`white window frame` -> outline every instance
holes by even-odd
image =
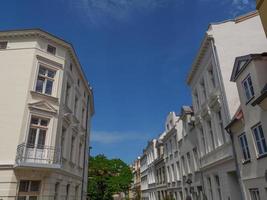
[[[267,145],[265,137],[261,123],[260,123],[256,124],[256,125],[252,127],[252,130],[254,137],[255,146],[257,147],[257,152],[259,157],[265,155],[267,155]],[[260,147],[262,151],[262,153],[260,153],[260,152]]]
[[[259,189],[257,188],[251,188],[253,189],[249,189],[250,195],[251,200],[261,200],[260,197]]]
[[[242,134],[238,136],[239,140],[239,142],[243,156],[243,162],[249,161],[251,158],[248,144],[246,135],[247,134],[243,133]]]
[[[57,71],[57,70],[46,66],[45,64],[39,63],[38,64],[38,68],[36,80],[34,90],[36,92],[50,96],[53,96],[54,91],[55,79]],[[44,80],[42,87],[42,91],[38,91],[37,88],[39,78],[45,79]],[[52,82],[51,94],[50,94],[46,92],[48,81],[48,80]],[[42,67],[45,71],[45,74],[40,74],[40,70]],[[54,76],[52,77],[48,76],[49,72],[53,72],[54,74]]]
[[[243,81],[242,80],[242,85],[244,92],[244,94],[246,98],[247,102],[248,102],[253,98],[255,94],[253,86],[253,83],[250,75],[249,73]]]

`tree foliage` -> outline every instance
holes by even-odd
[[[127,193],[131,183],[132,179],[132,173],[130,167],[120,159],[109,159],[103,155],[98,155],[94,157],[90,157],[89,164],[89,170],[88,191],[90,200],[112,200],[112,195],[118,193],[123,192]]]

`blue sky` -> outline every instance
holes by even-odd
[[[255,9],[254,0],[47,0],[43,1],[33,0],[2,0],[1,2],[0,25],[0,30],[26,28],[41,28],[73,43],[87,76],[94,89],[96,113],[92,122],[92,155],[103,153],[112,158],[118,157],[129,163],[141,153],[148,140],[160,134],[163,130],[166,116],[171,111],[179,112],[181,106],[191,104],[190,90],[185,83],[187,73],[209,23],[228,19]]]

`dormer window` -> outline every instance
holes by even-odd
[[[47,52],[52,54],[55,55],[56,53],[56,47],[52,46],[53,45],[48,45],[47,48]]]
[[[7,41],[1,41],[0,44],[0,49],[6,49],[7,47]]]
[[[243,81],[242,84],[245,94],[247,102],[254,97],[254,90],[252,82],[251,77],[249,74]]]

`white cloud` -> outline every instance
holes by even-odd
[[[130,132],[119,132],[115,131],[111,132],[105,131],[93,131],[91,136],[91,140],[92,142],[96,142],[104,144],[113,144],[123,142],[135,141],[139,140],[143,140],[146,138],[148,138],[148,135],[146,134]]]

